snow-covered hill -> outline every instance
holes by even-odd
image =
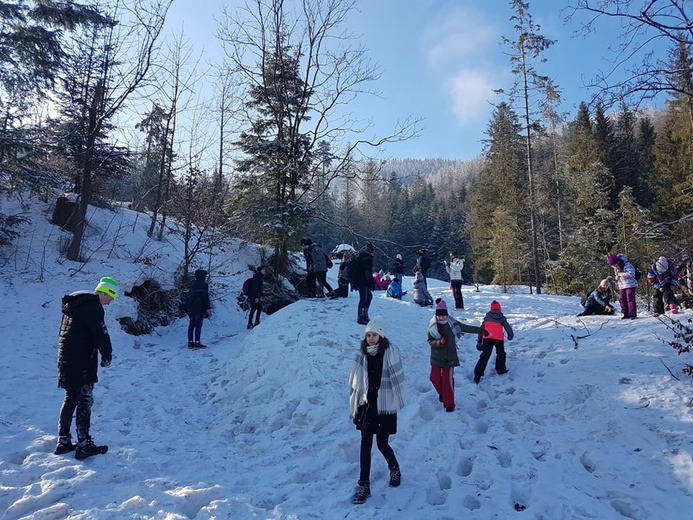
[[[50,206],[33,212],[18,243],[5,251],[0,269],[3,338],[0,365],[0,514],[2,519],[409,519],[582,519],[685,520],[693,510],[693,393],[690,377],[673,378],[686,360],[664,343],[671,335],[661,322],[650,317],[622,321],[615,317],[578,317],[578,298],[528,294],[522,287],[503,295],[498,287],[464,288],[466,310],[451,313],[469,324],[478,324],[494,298],[500,301],[517,337],[507,344],[509,373],[500,377],[491,370],[477,387],[470,378],[477,355],[474,337],[463,337],[460,348],[461,367],[456,370],[456,412],[445,413],[428,379],[430,368],[426,328],[433,311],[411,303],[411,277],[403,281],[410,294],[398,302],[377,291],[369,314],[384,318],[389,339],[402,350],[408,402],[399,417],[399,431],[390,441],[402,467],[402,487],[387,488],[387,465],[374,447],[371,480],[372,497],[360,507],[349,502],[358,477],[359,434],[349,420],[347,374],[365,327],[356,324],[356,293],[339,300],[303,300],[262,319],[261,326],[247,332],[245,314],[236,307],[236,294],[258,256],[256,249],[235,241],[213,258],[199,259],[211,272],[214,314],[204,325],[202,339],[209,349],[192,351],[186,348],[187,320],[178,320],[145,336],[128,336],[115,319],[136,314],[134,301],[122,296],[105,309],[114,347],[114,363],[101,371],[96,389],[92,431],[96,442],[110,444],[109,453],[83,461],[53,454],[62,391],[57,388],[56,359],[61,295],[79,289],[93,289],[100,276],[114,276],[126,290],[151,277],[166,286],[180,260],[179,245],[172,236],[162,243],[146,239],[147,218],[127,210],[93,212],[86,244],[90,259],[85,265],[65,261],[58,253],[64,233],[48,223]],[[453,301],[446,281],[429,280],[431,294]],[[676,319],[687,320],[693,311],[684,311]]]

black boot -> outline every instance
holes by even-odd
[[[76,459],[81,460],[97,454],[105,454],[108,450],[108,446],[104,445],[97,445],[92,441],[91,435],[85,439],[79,441],[76,447],[75,456]]]
[[[370,490],[370,484],[368,480],[358,480],[358,488],[356,492],[353,497],[352,502],[355,504],[363,504],[370,495],[371,495]]]
[[[71,441],[71,433],[66,436],[60,436],[58,442],[54,451],[54,454],[59,455],[74,451],[76,447]]]
[[[390,468],[390,475],[389,486],[394,487],[398,487],[401,483],[401,472],[399,467],[395,465],[395,467]]]

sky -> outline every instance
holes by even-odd
[[[473,159],[482,153],[486,131],[495,105],[504,99],[493,91],[500,88],[508,90],[513,80],[506,47],[500,43],[503,35],[514,41],[511,0],[379,0],[359,2],[359,7],[348,20],[345,28],[362,35],[360,41],[368,51],[368,58],[380,68],[381,78],[369,86],[381,93],[379,97],[363,95],[348,106],[361,121],[372,121],[371,132],[364,135],[372,137],[392,134],[397,123],[409,118],[422,120],[419,138],[386,146],[383,157],[418,158]],[[619,25],[613,20],[597,23],[595,32],[587,36],[577,34],[579,21],[585,17],[579,14],[571,23],[566,23],[567,9],[575,0],[529,0],[530,12],[542,35],[556,42],[543,55],[547,61],[536,65],[538,73],[549,75],[559,87],[563,98],[561,111],[571,119],[581,101],[589,101],[593,92],[585,87],[601,71],[610,69],[610,48],[618,44]],[[175,0],[167,21],[167,30],[184,30],[192,45],[205,48],[205,58],[214,61],[223,56],[214,37],[219,2],[212,0],[185,1]],[[229,0],[223,3],[232,10],[244,0]]]
[[[357,295],[335,300],[301,300],[263,319],[250,332],[235,299],[259,254],[255,246],[232,240],[211,258],[199,258],[195,266],[209,268],[213,313],[201,331],[206,350],[189,350],[186,345],[187,319],[179,319],[144,336],[129,336],[119,326],[118,318],[137,316],[135,302],[124,293],[151,277],[168,289],[183,250],[174,233],[161,242],[146,239],[147,218],[125,209],[114,213],[92,208],[84,246],[90,261],[78,265],[58,255],[66,234],[50,224],[51,204],[26,198],[23,206],[3,200],[3,211],[29,217],[15,245],[2,251],[0,268],[3,350],[0,360],[0,519],[4,520],[184,520],[318,520],[340,518],[418,520],[486,519],[581,520],[686,520],[693,509],[693,417],[691,379],[680,372],[690,355],[679,356],[667,343],[673,337],[665,322],[649,316],[643,301],[636,320],[592,316],[578,319],[579,301],[576,297],[528,294],[527,288],[513,287],[504,295],[497,286],[464,286],[465,311],[452,311],[453,318],[478,326],[493,299],[499,300],[516,336],[507,345],[509,373],[501,376],[489,369],[478,386],[471,381],[477,354],[474,337],[466,334],[457,342],[461,366],[454,370],[456,411],[446,414],[428,378],[430,367],[426,330],[434,309],[416,306],[411,299],[412,277],[404,278],[405,298],[399,302],[376,291],[369,315],[383,319],[388,339],[402,352],[407,403],[398,416],[398,433],[389,439],[403,471],[400,488],[388,488],[388,467],[375,447],[372,453],[371,496],[363,506],[350,503],[359,476],[359,434],[349,419],[348,373],[365,328],[356,323]],[[100,369],[90,430],[97,444],[108,444],[109,452],[79,462],[71,454],[53,455],[63,391],[57,387],[57,343],[63,293],[93,289],[101,276],[114,276],[121,284],[121,296],[104,310],[114,349],[112,366]],[[429,279],[431,295],[453,302],[447,281]],[[685,310],[674,318],[686,322],[693,311]],[[335,282],[335,266],[328,277]]]

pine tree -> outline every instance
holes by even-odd
[[[493,253],[490,243],[492,232],[492,223],[489,217],[494,214],[497,208],[501,208],[518,223],[517,229],[526,230],[527,214],[525,206],[526,195],[524,141],[520,134],[522,130],[516,115],[507,103],[501,102],[495,109],[487,131],[487,138],[486,162],[478,178],[471,185],[469,194],[470,204],[468,225],[475,268],[479,280],[489,282],[498,274],[494,269]],[[525,234],[523,238],[529,243],[529,237]],[[519,270],[524,272],[524,266]]]

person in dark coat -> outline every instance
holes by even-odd
[[[356,504],[362,504],[370,495],[370,476],[372,443],[375,434],[378,449],[386,460],[390,473],[389,485],[394,488],[401,484],[401,473],[398,461],[389,443],[389,436],[397,433],[397,413],[405,405],[405,394],[404,375],[399,351],[386,338],[384,323],[378,318],[369,321],[366,327],[364,339],[360,342],[360,347],[349,374],[350,394],[350,415],[357,429],[361,430],[360,461],[360,472],[357,490],[352,500]]]
[[[608,279],[603,279],[598,286],[587,297],[583,306],[585,310],[576,316],[601,315],[613,315],[615,312],[615,308],[610,304],[611,292],[611,285]]]
[[[500,375],[504,374],[508,372],[506,365],[506,353],[504,347],[504,333],[507,334],[507,339],[512,340],[514,336],[513,330],[502,312],[500,303],[494,300],[490,305],[490,311],[486,313],[479,333],[477,342],[478,346],[477,349],[481,351],[480,357],[474,369],[474,382],[478,384],[485,371],[486,367],[495,346],[496,349],[496,357],[495,366],[496,372]]]
[[[200,342],[202,326],[205,316],[211,316],[211,307],[208,289],[208,284],[206,283],[207,271],[198,268],[194,274],[195,278],[190,285],[188,297],[188,313],[189,317],[188,338],[188,348],[195,349],[200,349],[207,347]]]
[[[98,381],[98,358],[100,354],[102,368],[109,366],[112,359],[112,345],[105,323],[104,306],[109,305],[118,295],[118,283],[110,277],[103,277],[93,292],[79,291],[63,296],[62,301],[62,318],[59,335],[58,372],[58,386],[65,390],[65,397],[59,414],[59,439],[54,453],[58,455],[75,451],[75,458],[80,459],[106,452],[108,446],[99,446],[95,445],[90,434],[91,414],[94,384]],[[76,411],[75,421],[77,434],[77,445],[72,444],[71,429],[72,418]]]
[[[404,281],[403,280],[404,274],[404,266],[402,256],[398,253],[392,267],[392,271],[395,277],[399,278],[400,282]]]
[[[427,287],[427,273],[430,266],[430,259],[426,256],[427,252],[425,249],[420,249],[422,250],[417,251],[417,258],[416,263],[414,269],[413,268],[414,273],[419,272],[422,274],[424,283],[425,283]]]
[[[357,263],[352,270],[354,274],[354,279],[350,281],[356,286],[359,292],[359,297],[357,323],[364,325],[369,322],[369,318],[368,314],[371,302],[373,297],[372,292],[375,288],[375,282],[373,276],[373,256],[374,246],[369,243],[362,249],[354,260]]]
[[[260,317],[262,309],[263,277],[265,273],[265,266],[259,266],[256,270],[251,280],[248,292],[248,300],[250,304],[250,310],[247,327],[249,330],[260,324]],[[255,322],[252,321],[255,314]]]

